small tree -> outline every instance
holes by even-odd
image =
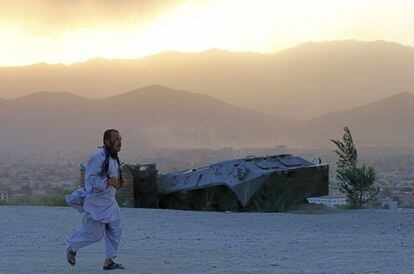
[[[371,200],[379,193],[379,189],[375,183],[377,178],[375,170],[371,167],[367,167],[364,163],[361,167],[358,167],[358,156],[349,127],[344,127],[344,133],[341,142],[341,140],[330,139],[338,148],[334,151],[338,156],[336,175],[336,179],[340,182],[340,191],[346,195],[352,207],[353,206],[359,208],[365,203]]]

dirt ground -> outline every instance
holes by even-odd
[[[353,210],[333,211],[309,214],[287,213],[228,213],[200,212],[148,209],[122,209],[123,217],[123,235],[118,261],[126,265],[125,271],[119,270],[112,273],[262,273],[414,273],[414,210],[393,211],[379,210]],[[71,208],[48,207],[0,206],[0,273],[101,273],[103,256],[103,242],[82,249],[78,252],[77,265],[73,267],[65,261],[66,237],[81,221],[81,215]]]

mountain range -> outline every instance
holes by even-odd
[[[343,110],[335,111],[305,122],[301,127],[302,133],[306,132],[308,136],[312,136],[314,142],[318,140],[323,140],[330,136],[336,136],[342,133],[337,130],[346,125],[350,128],[361,144],[368,146],[381,145],[395,146],[410,145],[414,145],[414,97],[413,93],[403,92],[398,94],[388,97],[360,106]]]
[[[176,90],[157,85],[153,85],[118,95],[99,99],[94,99],[82,97],[65,92],[40,92],[14,99],[0,101],[0,121],[1,133],[0,144],[6,145],[31,144],[73,145],[86,143],[96,145],[104,129],[116,127],[127,137],[126,142],[135,146],[147,146],[175,148],[238,146],[264,146],[284,141],[282,138],[293,120],[272,115],[260,113],[249,109],[233,106],[207,95],[198,94],[182,90]]]
[[[335,111],[362,105],[402,92],[410,92],[414,84],[414,48],[395,43],[381,41],[363,42],[350,40],[326,42],[307,43],[275,53],[263,54],[243,52],[239,53],[215,49],[197,53],[166,52],[136,60],[108,60],[99,58],[69,65],[57,64],[37,64],[28,66],[0,68],[0,98],[16,98],[40,91],[66,91],[79,96],[94,98],[101,98],[118,95],[125,91],[149,85],[158,84],[177,89],[184,89],[200,94],[209,95],[229,104],[270,114],[297,119],[308,120]]]
[[[414,95],[407,92],[401,93],[356,107],[327,113],[318,117],[300,121],[280,116],[258,112],[250,109],[232,105],[210,96],[183,90],[177,90],[158,85],[152,85],[114,96],[97,99],[82,97],[66,92],[39,92],[13,99],[0,99],[0,146],[10,146],[22,144],[31,145],[99,145],[103,129],[116,127],[124,134],[127,147],[138,146],[169,148],[222,147],[243,147],[250,146],[263,147],[284,144],[296,146],[313,146],[326,147],[331,145],[328,139],[340,137],[343,125],[349,126],[358,145],[414,145],[414,128],[411,124],[414,119]]]

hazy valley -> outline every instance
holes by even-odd
[[[374,42],[339,41],[322,43],[309,43],[274,54],[235,53],[218,50],[196,53],[167,52],[137,60],[112,60],[96,59],[68,66],[41,64],[26,67],[0,68],[0,93],[4,98],[0,98],[1,156],[0,184],[6,185],[13,184],[18,195],[24,188],[26,194],[42,197],[51,186],[70,188],[77,180],[79,166],[100,143],[103,129],[117,127],[125,137],[122,156],[125,162],[155,162],[161,172],[197,167],[218,161],[255,154],[263,155],[284,152],[296,153],[310,160],[320,157],[331,166],[333,180],[335,159],[330,139],[340,137],[344,125],[350,126],[363,160],[379,169],[381,186],[404,187],[414,184],[410,178],[414,171],[410,164],[414,150],[414,127],[410,124],[414,119],[414,95],[409,92],[412,85],[409,75],[413,49],[393,43]],[[287,147],[280,152],[276,146]]]

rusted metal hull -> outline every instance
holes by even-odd
[[[254,211],[267,212],[282,211],[286,210],[289,206],[306,202],[306,198],[316,196],[327,195],[329,190],[329,171],[328,166],[317,166],[319,167],[302,168],[290,170],[286,172],[274,172],[265,176],[246,182],[237,188],[240,193],[247,192],[253,188],[256,190],[249,200],[244,202],[239,199],[235,192],[224,184],[217,186],[187,190],[171,193],[164,195],[159,195],[159,208],[191,210],[212,211]]]

